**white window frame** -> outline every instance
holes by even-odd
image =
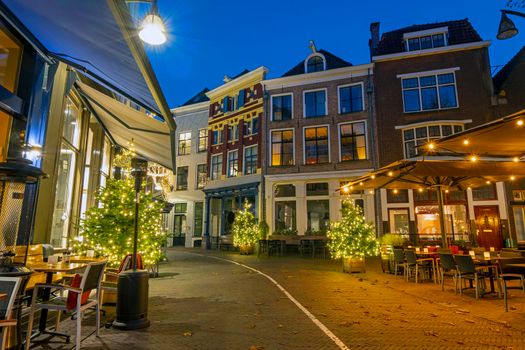
[[[296,164],[296,160],[295,162],[296,157],[295,152],[295,140],[296,142],[295,133],[295,128],[280,128],[276,129],[270,129],[269,132],[270,137],[269,150],[269,165],[270,167],[279,168],[287,165],[280,165],[276,166],[272,165],[272,157],[273,155],[272,150],[273,140],[272,135],[274,131],[285,131],[292,130],[293,136],[293,142],[292,140],[293,148],[293,164],[290,166],[295,166]]]
[[[258,158],[259,157],[258,144],[254,144],[256,145],[252,145],[243,147],[243,165],[242,174],[243,176],[247,176],[252,175],[257,173],[257,159],[256,160],[256,169],[255,173],[251,174],[246,174],[246,160],[245,156],[246,154],[246,150],[249,148],[257,148],[257,158]]]
[[[184,156],[189,155],[191,154],[192,146],[192,131],[190,130],[188,131],[182,131],[178,133],[177,146],[177,156]],[[189,141],[190,151],[189,153],[181,154],[180,153],[180,149],[181,135],[184,134],[188,134],[189,132],[189,139],[184,141]]]
[[[210,162],[210,175],[209,173],[210,180],[220,180],[220,179],[222,175],[222,167],[223,153],[218,153],[220,154],[211,155]],[[218,178],[213,178],[213,158],[217,158],[215,157],[221,157],[221,169],[219,169]]]
[[[457,134],[454,130],[454,126],[461,126],[463,132],[465,129],[465,124],[456,122],[444,122],[438,123],[432,122],[423,124],[419,123],[400,129],[402,134],[402,142],[404,157],[404,159],[409,159],[408,154],[407,156],[406,148],[405,144],[409,142],[415,142],[416,150],[418,146],[417,141],[418,139],[416,135],[416,129],[421,128],[427,128],[427,135],[426,137],[427,143],[433,140],[436,140],[447,136],[443,136],[442,127],[446,125],[452,127],[452,134],[448,135],[449,136]],[[433,126],[439,126],[440,130],[440,137],[430,136],[429,133],[429,127]],[[414,140],[405,140],[405,131],[412,130],[414,131]],[[424,138],[418,138],[421,140]],[[418,157],[418,154],[414,155]]]
[[[252,123],[254,119],[258,119],[259,127],[258,125],[258,129],[259,131],[261,121],[259,117],[259,115],[253,117],[248,121],[244,121],[245,125],[247,123]],[[245,137],[250,137],[258,134],[259,132],[258,130],[256,133],[245,134],[243,135],[243,139]],[[253,130],[253,124],[251,129]],[[244,130],[243,129],[243,134],[244,132]]]
[[[357,82],[359,83],[354,83],[342,85],[337,86],[338,102],[338,113],[339,115],[343,115],[355,113],[362,112],[366,110],[365,104],[364,91],[364,83],[362,82]],[[341,98],[340,89],[348,87],[356,86],[358,85],[362,86],[361,87],[362,98],[362,110],[345,113],[342,113],[341,108]]]
[[[359,120],[348,122],[342,122],[337,124],[338,134],[338,138],[339,158],[339,162],[344,162],[342,161],[341,142],[341,126],[343,125],[360,123],[364,123],[365,129],[365,142],[366,154],[366,158],[362,160],[353,160],[356,161],[363,161],[368,160],[370,159],[369,155],[369,151],[368,126],[367,120],[363,119],[365,120]],[[349,161],[345,161],[346,164]]]
[[[403,111],[405,114],[420,113],[428,112],[432,111],[447,110],[458,109],[460,106],[458,93],[457,88],[457,78],[455,72],[460,69],[456,67],[456,68],[438,70],[406,74],[397,75],[397,78],[400,78],[401,94],[402,95]],[[451,107],[441,108],[440,105],[439,85],[437,76],[443,74],[454,74],[454,82],[453,84],[455,89],[456,105],[455,107]],[[438,107],[437,109],[423,109],[421,89],[419,78],[429,76],[435,76],[436,80],[436,88]],[[404,90],[414,90],[417,88],[411,88],[407,89],[403,88],[403,79],[410,79],[412,78],[417,78],[418,80],[419,101],[420,105],[420,110],[414,111],[406,111],[405,107]],[[443,84],[446,85],[453,85],[451,84]]]
[[[319,89],[315,89],[305,90],[303,92],[303,99],[302,103],[303,107],[303,119],[309,119],[320,118],[328,116],[328,93],[327,88],[317,88]],[[325,114],[322,116],[318,116],[306,117],[306,98],[305,100],[306,93],[314,92],[318,92],[319,91],[324,91],[325,93]]]
[[[444,46],[449,46],[448,37],[449,32],[447,27],[440,27],[438,28],[434,28],[426,30],[419,31],[407,33],[404,34],[403,37],[405,49],[406,52],[416,52],[430,50],[436,48],[434,47],[426,49],[414,50],[410,51],[408,43],[409,39],[413,39],[417,38],[421,39],[422,37],[435,35],[439,34],[443,34],[444,38]]]
[[[229,124],[227,125],[228,131],[227,130],[228,143],[233,143],[238,141],[239,139],[239,123],[235,123],[237,124]],[[230,135],[230,127],[234,127],[232,128],[236,129],[236,138],[234,139],[229,139]]]
[[[208,132],[210,131],[206,128],[200,128],[199,130],[198,128],[197,139],[197,153],[201,153],[206,152],[210,144],[209,136]],[[206,148],[203,150],[199,150],[200,143],[199,145],[200,138],[200,134],[204,129],[206,132]]]
[[[208,170],[207,169],[207,164],[205,163],[197,163],[195,168],[196,176],[196,182],[195,189],[200,190],[202,190],[206,185],[209,174],[207,174]],[[206,180],[203,188],[199,188],[199,166],[202,166],[200,165],[204,165],[206,169]]]
[[[226,177],[231,178],[238,177],[239,175],[239,153],[238,149],[234,149],[236,150],[231,150],[227,152],[227,166]],[[230,154],[235,153],[233,152],[237,152],[237,174],[233,175],[230,174]]]
[[[304,73],[308,74],[313,73],[317,73],[321,71],[312,72],[308,72],[307,68],[308,66],[308,62],[312,57],[317,56],[322,58],[323,60],[323,71],[326,71],[327,68],[326,63],[326,58],[322,53],[318,52],[314,52],[307,57],[304,62]]]
[[[303,147],[302,151],[303,155],[303,165],[310,165],[310,164],[306,164],[306,153],[305,155],[306,147],[305,132],[307,128],[312,128],[327,127],[328,147],[328,161],[327,163],[323,163],[311,164],[311,165],[327,164],[331,163],[331,158],[330,129],[330,125],[328,124],[322,124],[320,125],[315,125],[303,126],[303,130],[302,134],[303,138],[302,139]]]
[[[287,120],[276,120],[274,119],[273,110],[273,99],[274,97],[291,96],[291,119],[289,120],[293,120],[294,118],[294,96],[293,92],[289,92],[291,93],[283,93],[279,94],[271,95],[270,103],[271,119],[272,122],[283,122]]]
[[[212,131],[211,140],[209,140],[211,146],[217,146],[221,145],[224,141],[223,139],[224,135],[224,130],[223,128],[221,129],[213,129]],[[213,145],[213,134],[215,131],[219,132],[220,140],[221,141]]]

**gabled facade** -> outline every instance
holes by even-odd
[[[272,234],[289,234],[295,232],[300,235],[325,233],[330,222],[340,218],[341,200],[348,195],[363,208],[368,221],[374,221],[374,207],[373,194],[357,192],[353,194],[339,192],[342,184],[373,169],[373,104],[372,85],[373,64],[355,66],[324,50],[316,50],[312,42],[312,52],[296,66],[279,78],[263,81],[268,98],[265,104],[265,136],[263,140],[263,156],[265,167],[265,217]]]
[[[205,231],[206,247],[217,242],[220,236],[229,234],[237,210],[241,208],[245,201],[251,203],[255,216],[259,219],[261,200],[261,131],[264,127],[263,123],[263,102],[264,96],[261,82],[265,77],[267,70],[264,66],[251,71],[245,71],[233,78],[225,77],[225,83],[206,94],[210,100],[208,120],[208,182],[204,190],[206,197],[206,212]]]
[[[470,127],[490,121],[493,117],[492,97],[493,93],[488,50],[489,42],[483,41],[467,19],[460,20],[412,26],[379,34],[379,23],[372,23],[371,28],[370,50],[372,61],[375,65],[374,81],[376,102],[377,132],[377,157],[379,165],[383,166],[400,159],[418,156],[418,146],[423,146],[432,140],[459,132]],[[501,247],[504,238],[508,237],[507,216],[503,183],[489,185],[484,188],[455,193],[447,193],[445,205],[447,233],[450,239],[468,239],[476,241],[479,245]],[[439,230],[436,194],[432,189],[408,190],[382,190],[380,196],[382,232],[410,234],[413,239],[431,239],[440,234]]]

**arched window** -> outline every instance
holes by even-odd
[[[307,60],[306,71],[308,73],[316,72],[325,70],[325,62],[323,57],[318,55],[316,55],[311,57]]]

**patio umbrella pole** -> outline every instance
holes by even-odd
[[[447,237],[445,229],[444,208],[443,198],[442,187],[443,186],[439,185],[437,187],[437,194],[439,213],[440,228],[441,232],[442,240],[442,246],[445,248],[449,247],[448,246]]]

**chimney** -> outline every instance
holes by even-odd
[[[369,41],[370,57],[374,56],[376,48],[377,50],[379,43],[380,22],[374,22],[370,24],[370,29],[371,37]]]

